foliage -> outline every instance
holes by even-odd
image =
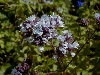
[[[0,0],[0,75],[11,75],[12,69],[14,69],[19,63],[23,63],[24,59],[30,59],[32,63],[29,70],[27,74],[32,75],[44,75],[48,74],[57,75],[68,75],[66,74],[73,75],[81,75],[79,74],[88,75],[99,75],[100,73],[100,69],[99,71],[100,65],[100,47],[99,49],[100,43],[100,17],[99,15],[99,20],[95,17],[95,13],[100,13],[99,11],[100,9],[98,6],[100,2],[99,0],[87,0],[83,1],[85,2],[83,6],[79,7],[70,0],[52,0],[50,1],[54,3],[46,2],[48,3],[44,2],[47,0]],[[70,31],[73,35],[76,41],[77,40],[81,47],[73,51],[77,54],[75,55],[77,56],[73,57],[69,54],[67,57],[61,55],[60,58],[56,59],[53,59],[52,57],[53,53],[51,49],[54,49],[49,45],[44,48],[45,50],[45,52],[41,52],[38,50],[38,46],[31,44],[26,41],[23,40],[24,38],[21,32],[20,33],[20,29],[18,26],[26,20],[26,18],[32,15],[37,15],[35,16],[41,17],[43,14],[52,15],[53,11],[56,14],[60,15],[63,19],[65,26],[63,29],[65,30],[70,30]],[[58,39],[54,40],[55,45],[57,45],[57,40]],[[62,29],[58,29],[58,33],[62,31]],[[84,21],[85,19],[85,23]]]

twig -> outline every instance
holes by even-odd
[[[63,72],[59,72],[55,71],[56,72],[47,72],[46,75],[57,74],[57,73],[61,73]]]

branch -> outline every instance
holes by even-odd
[[[46,75],[56,74],[59,73],[59,74],[63,72],[59,72],[55,71],[56,72],[47,72]]]

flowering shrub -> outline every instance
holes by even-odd
[[[100,43],[100,13],[99,15],[100,4],[99,0],[90,0],[92,1],[86,0],[0,0],[0,75],[50,75],[48,74],[55,75],[81,75],[79,74],[86,75],[100,75],[100,62],[100,47],[99,49]],[[51,15],[49,15],[53,13],[53,12],[56,14]],[[57,14],[59,15],[54,15]]]
[[[68,53],[72,53],[71,54],[73,58],[75,56],[75,52],[74,54],[73,51],[74,49],[79,47],[79,45],[77,41],[74,41],[74,38],[73,38],[71,33],[67,30],[63,30],[60,35],[59,31],[58,33],[57,30],[57,29],[61,27],[62,29],[65,26],[63,22],[61,17],[58,15],[44,15],[40,18],[38,18],[34,15],[33,15],[29,17],[28,17],[24,23],[20,24],[20,31],[24,33],[21,34],[23,34],[25,38],[23,40],[29,41],[28,42],[38,46],[39,48],[38,50],[41,52],[45,51],[44,47],[47,45],[51,45],[51,47],[54,47],[54,51],[56,55],[52,55],[54,56],[52,58],[56,60],[62,55],[66,56]],[[25,61],[21,64],[19,64],[17,68],[12,70],[12,74],[15,75],[13,74],[17,75],[21,75],[23,73],[27,73],[24,71],[26,71],[31,67],[28,65],[31,65],[26,63],[29,63]],[[55,44],[51,42],[54,40],[57,40],[57,45],[53,45]]]
[[[71,33],[67,30],[63,30],[61,33],[63,34],[61,36],[61,34],[57,32],[57,29],[61,27],[64,27],[64,23],[62,22],[62,18],[60,16],[56,15],[49,15],[51,16],[47,15],[43,15],[41,18],[37,18],[35,15],[31,15],[33,16],[28,17],[24,23],[20,24],[20,29],[21,27],[20,31],[24,33],[22,34],[27,38],[23,39],[29,42],[29,43],[33,43],[33,44],[38,46],[40,47],[39,49],[41,52],[44,51],[44,46],[47,45],[51,44],[51,46],[54,46],[53,42],[52,44],[53,39],[57,39],[58,41],[58,46],[55,46],[57,50],[56,51],[60,50],[59,51],[63,54],[66,55],[68,53],[72,53],[73,49],[78,48],[79,44],[75,41],[75,43]]]

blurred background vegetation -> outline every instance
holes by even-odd
[[[13,68],[23,61],[24,58],[29,58],[31,59],[33,64],[30,69],[29,71],[31,75],[44,75],[48,74],[55,75],[100,75],[100,23],[98,24],[97,25],[96,20],[94,14],[96,13],[100,13],[100,1],[98,0],[87,0],[83,1],[85,2],[83,6],[79,7],[76,3],[75,5],[75,0],[47,0],[52,2],[54,3],[46,3],[45,0],[0,0],[0,75],[11,75],[11,72]],[[58,60],[60,61],[55,60],[44,55],[36,49],[38,49],[38,48],[32,44],[26,43],[28,42],[23,41],[23,37],[21,34],[20,30],[18,26],[23,22],[24,22],[26,18],[34,14],[40,17],[44,14],[50,15],[54,12],[54,13],[59,15],[62,17],[65,24],[64,30],[65,29],[66,29],[70,30],[74,37],[79,43],[80,44],[80,48],[73,51],[78,55],[73,58],[69,55],[68,57],[63,57]],[[88,25],[84,25],[84,23],[80,24],[81,20],[84,18],[89,20],[89,24]],[[48,50],[49,48],[50,47],[45,48]]]

